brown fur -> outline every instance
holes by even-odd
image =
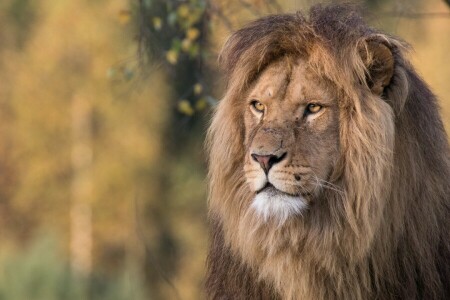
[[[312,7],[308,20],[299,13],[265,17],[236,32],[224,47],[221,59],[228,75],[227,90],[215,113],[208,136],[207,145],[210,153],[209,172],[210,187],[209,204],[212,238],[208,257],[207,296],[212,299],[450,299],[450,203],[450,171],[449,148],[434,96],[405,59],[406,45],[397,39],[368,27],[353,8],[345,5]],[[311,199],[314,204],[304,215],[291,218],[279,228],[272,222],[263,222],[248,209],[255,194],[247,184],[244,168],[248,156],[251,126],[246,115],[248,106],[245,100],[264,72],[280,60],[286,59],[285,70],[299,59],[305,63],[311,78],[317,78],[335,95],[339,118],[334,125],[338,127],[338,157],[327,179],[337,189],[325,189]]]

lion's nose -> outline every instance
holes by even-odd
[[[286,152],[280,155],[265,155],[251,154],[252,158],[259,163],[261,167],[264,171],[267,174],[272,166],[277,163],[283,160],[286,156]]]

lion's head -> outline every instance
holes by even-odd
[[[446,178],[449,174],[448,146],[433,96],[404,59],[406,45],[397,39],[370,29],[349,6],[318,6],[312,9],[309,20],[298,14],[271,16],[256,21],[235,33],[224,47],[221,60],[227,71],[229,81],[227,91],[214,116],[208,138],[210,153],[210,216],[216,229],[209,261],[209,288],[217,298],[222,290],[241,288],[243,297],[265,290],[287,299],[390,298],[397,296],[434,296],[443,294],[446,273],[438,270],[437,262],[448,258],[448,239],[436,225],[437,221],[448,230],[449,184]],[[248,287],[227,276],[244,277],[256,283]],[[236,268],[235,272],[220,272],[219,268]],[[428,228],[413,231],[405,226]],[[221,281],[220,287],[214,284],[213,278]],[[400,256],[408,262],[399,263]],[[425,260],[419,253],[427,253]],[[404,272],[415,273],[404,277]]]

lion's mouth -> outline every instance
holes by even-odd
[[[256,192],[256,194],[258,194],[262,192],[268,193],[270,195],[284,194],[292,196],[298,196],[293,194],[287,193],[278,189],[273,185],[269,182],[265,184],[265,186]]]
[[[264,191],[268,192],[272,192],[272,190],[277,191],[277,190],[272,184],[268,182],[267,184],[257,191],[256,190],[256,194],[258,194]]]
[[[301,196],[302,197],[306,197],[311,196],[311,193],[308,192],[296,194],[290,193],[277,189],[274,185],[269,182],[267,182],[265,186],[257,191],[256,190],[256,194],[258,194],[262,192],[266,193],[270,196],[273,196],[282,194],[295,197]]]

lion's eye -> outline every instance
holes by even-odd
[[[307,105],[306,110],[306,114],[313,114],[319,112],[322,108],[322,106],[317,104],[311,103]]]
[[[265,109],[265,105],[260,102],[256,100],[253,100],[251,103],[251,105],[257,112],[262,113],[263,113]]]

